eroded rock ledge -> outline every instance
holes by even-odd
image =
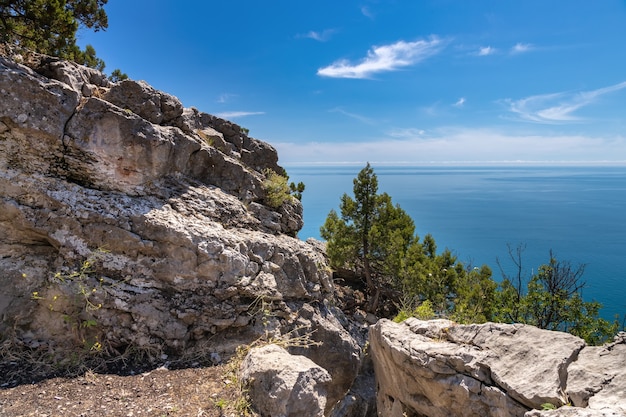
[[[379,415],[392,417],[411,416],[441,417],[448,416],[498,416],[624,416],[626,412],[626,346],[623,333],[618,337],[615,343],[601,347],[587,347],[583,340],[566,333],[547,331],[530,326],[487,323],[480,325],[459,325],[447,320],[422,321],[411,318],[400,324],[383,319],[370,328],[370,341],[378,388],[377,401]],[[553,411],[528,411],[532,409],[540,410],[547,402],[558,408],[568,403],[574,407],[563,407]]]
[[[322,245],[316,241],[304,242],[295,237],[302,226],[302,205],[295,199],[289,199],[277,210],[265,204],[264,170],[282,171],[274,147],[251,137],[238,125],[182,105],[174,96],[158,91],[141,81],[110,82],[101,73],[69,62],[37,54],[17,55],[5,49],[0,52],[0,301],[0,333],[17,347],[48,353],[60,360],[79,349],[96,350],[102,354],[135,352],[162,361],[202,355],[217,362],[229,356],[239,344],[246,344],[265,334],[278,335],[288,333],[296,327],[335,349],[331,355],[310,351],[333,378],[334,384],[327,389],[330,401],[338,401],[355,377],[362,348],[335,317],[341,312],[324,304],[333,297],[333,284]]]

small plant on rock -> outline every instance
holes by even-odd
[[[32,292],[31,298],[47,307],[51,312],[60,314],[64,325],[68,327],[75,339],[89,352],[100,353],[103,349],[101,331],[95,312],[102,308],[102,299],[105,295],[104,286],[104,279],[95,277],[95,266],[103,254],[103,249],[91,254],[87,259],[83,261],[78,269],[65,273],[57,272],[50,278],[48,287],[39,291]]]
[[[279,174],[270,169],[264,170],[265,178],[263,184],[266,194],[266,204],[273,209],[277,209],[292,198],[290,189],[288,183],[288,177]]]
[[[301,200],[306,185],[303,182],[295,183],[294,182],[288,183],[289,178],[286,173],[280,174],[268,168],[264,171],[265,179],[263,183],[264,190],[266,191],[266,204],[271,208],[276,209],[283,205],[286,202],[292,199]]]

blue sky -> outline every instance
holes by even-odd
[[[512,162],[626,163],[626,0],[521,0],[517,1],[487,0],[323,0],[133,1],[108,0],[109,28],[104,32],[80,31],[79,44],[92,44],[111,72],[115,67],[179,98],[185,106],[223,117],[250,129],[250,135],[276,146],[284,166],[306,163],[393,163],[416,164]]]

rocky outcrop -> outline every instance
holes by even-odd
[[[245,358],[242,364],[241,377],[248,387],[248,392],[250,399],[256,406],[257,411],[264,417],[282,416],[289,417],[299,417],[303,416],[322,417],[326,408],[327,396],[327,390],[330,386],[331,376],[327,371],[306,357],[298,355],[291,355],[285,349],[273,344],[252,349]]]
[[[139,81],[110,82],[99,72],[46,56],[31,54],[21,59],[27,66],[0,55],[0,287],[0,334],[10,338],[16,347],[52,353],[62,359],[63,353],[83,349],[101,355],[128,355],[155,358],[161,361],[204,355],[217,363],[233,352],[236,346],[269,334],[289,337],[295,328],[316,330],[311,339],[333,341],[329,353],[311,351],[335,378],[326,388],[334,402],[350,387],[360,359],[360,348],[323,301],[333,297],[333,286],[323,247],[316,241],[304,242],[294,237],[302,225],[302,205],[294,198],[288,199],[277,210],[265,204],[264,173],[267,169],[282,173],[275,150],[269,144],[250,137],[238,125],[183,106],[176,98]]]
[[[422,321],[411,318],[399,324],[386,320],[379,321],[370,331],[370,341],[378,388],[378,411],[380,416],[425,416],[429,417],[450,416],[516,416],[545,415],[530,409],[541,409],[545,403],[558,408],[571,402],[575,406],[572,411],[566,408],[543,412],[546,416],[573,415],[623,415],[626,411],[624,403],[626,382],[623,371],[616,363],[623,363],[623,339],[607,347],[585,347],[584,341],[570,334],[543,330],[531,326],[487,323],[480,325],[459,325],[447,320]]]
[[[585,408],[573,407],[569,406],[565,406],[555,410],[533,410],[526,413],[524,417],[624,417],[623,413],[616,412],[608,410],[605,411]]]
[[[626,415],[626,362],[626,333],[622,332],[616,336],[614,342],[601,346],[590,346],[583,349],[576,360],[568,369],[567,394],[574,406],[609,412],[614,410],[622,415]]]
[[[114,356],[162,363],[177,360],[222,362],[239,346],[259,339],[306,340],[306,347],[290,342],[287,350],[271,347],[251,352],[245,367],[257,408],[266,415],[400,416],[626,416],[626,340],[625,334],[604,347],[586,347],[583,341],[571,335],[521,325],[487,324],[462,326],[446,320],[423,322],[412,318],[400,325],[383,319],[369,329],[370,354],[364,354],[368,323],[377,319],[355,313],[355,322],[348,321],[338,308],[323,243],[295,238],[302,225],[302,205],[290,197],[278,208],[269,207],[264,185],[266,170],[282,173],[275,150],[268,144],[248,136],[245,130],[233,123],[182,105],[176,98],[139,81],[110,82],[99,72],[35,53],[18,57],[20,62],[0,54],[0,334],[0,359],[21,349],[38,358],[45,357],[59,367],[72,363],[76,351],[103,358]],[[547,402],[559,409],[539,411]],[[22,366],[11,358],[9,366]]]

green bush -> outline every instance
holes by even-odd
[[[277,209],[292,198],[291,194],[291,190],[288,184],[288,178],[277,173],[270,169],[266,169],[264,173],[265,175],[265,179],[263,183],[263,187],[266,193],[265,201],[268,206],[274,209]]]

